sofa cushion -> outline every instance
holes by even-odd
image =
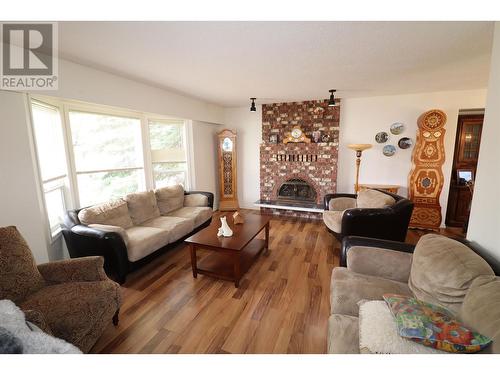
[[[174,242],[193,231],[194,227],[194,220],[190,219],[168,216],[162,216],[146,221],[141,225],[148,227],[152,227],[166,230],[170,232],[169,242]]]
[[[0,228],[0,300],[5,299],[11,300],[16,304],[22,301],[29,295],[39,290],[45,286],[44,280],[37,267],[29,247],[24,239],[15,226]]]
[[[491,338],[494,342],[484,351],[492,353],[500,354],[500,277],[486,276],[482,276],[475,279],[472,283],[464,299],[460,314],[463,323],[483,334]]]
[[[168,230],[150,227],[141,226],[138,226],[127,229],[128,241],[127,252],[129,261],[133,262],[143,258],[170,243],[170,233]]]
[[[168,216],[179,217],[183,218],[192,219],[194,223],[195,228],[202,224],[206,221],[212,217],[213,211],[210,207],[185,207],[178,209],[169,213]]]
[[[356,208],[356,200],[355,198],[345,197],[340,197],[336,198],[333,198],[329,200],[328,205],[328,209],[331,211],[343,211],[347,209]]]
[[[474,279],[482,275],[494,275],[493,271],[486,261],[465,245],[459,242],[446,237],[434,234],[429,234],[421,237],[415,248],[410,275],[409,286],[416,298],[426,302],[442,305],[457,314],[468,290]]]
[[[208,206],[208,198],[206,195],[202,194],[188,194],[184,196],[184,207],[204,207]]]
[[[123,199],[119,199],[82,209],[78,214],[78,217],[82,224],[86,225],[93,224],[101,224],[117,226],[127,229],[134,225],[128,211],[127,203]]]
[[[362,300],[382,300],[385,293],[390,293],[406,295],[412,295],[407,284],[378,277],[360,274],[350,271],[346,268],[342,267],[337,267],[333,269],[331,281],[330,292],[331,314],[341,314],[354,316],[358,316],[358,307],[357,303]]]
[[[152,191],[143,192],[133,193],[129,194],[124,198],[127,203],[129,213],[134,225],[139,225],[144,222],[149,220],[160,216],[160,212],[157,203],[155,193]]]
[[[85,339],[104,316],[112,316],[119,307],[121,303],[120,287],[114,282],[110,280],[91,282],[71,282],[48,286],[29,296],[20,306],[23,310],[36,310],[42,313],[55,336],[63,339],[74,344],[84,351],[87,349],[81,346]]]
[[[324,211],[323,214],[323,220],[325,225],[331,230],[336,233],[341,233],[341,230],[342,218],[345,211]]]
[[[368,189],[359,192],[357,196],[357,205],[356,203],[357,208],[383,208],[395,204],[395,199],[389,195],[376,190]]]
[[[339,314],[333,314],[329,317],[328,324],[328,354],[355,354],[359,353],[359,339],[358,335],[359,329],[357,317]]]
[[[361,301],[359,305],[359,351],[363,354],[444,354],[441,351],[431,348],[401,337],[398,333],[397,325],[387,305],[384,301]]]
[[[106,232],[111,232],[118,233],[123,239],[125,244],[127,245],[128,243],[128,237],[127,233],[125,229],[121,227],[111,225],[99,224],[89,224],[88,226],[92,228],[100,230]]]
[[[157,189],[155,191],[157,202],[161,215],[165,215],[175,210],[182,208],[184,204],[184,188],[180,185],[176,185],[172,186],[169,186]]]

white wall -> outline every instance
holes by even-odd
[[[218,174],[217,147],[216,134],[221,130],[220,125],[196,121],[192,121],[192,139],[191,143],[193,159],[191,164],[194,177],[191,185],[194,190],[208,191],[215,194],[215,208],[217,208],[219,195],[218,186]]]
[[[477,172],[476,181],[467,236],[469,240],[475,242],[488,254],[500,262],[500,200],[498,196],[500,189],[499,165],[500,157],[500,70],[500,23],[496,21],[487,101]]]
[[[234,108],[229,108],[225,110],[224,123],[226,128],[237,131],[237,160],[238,198],[240,207],[255,209],[254,202],[260,199],[260,145],[262,138],[262,106],[258,105],[256,112],[250,112],[249,106]]]
[[[415,141],[418,117],[427,110],[437,108],[444,110],[448,118],[446,126],[445,145],[446,159],[443,169],[445,180],[440,200],[443,212],[443,224],[445,218],[452,165],[458,115],[459,109],[484,108],[486,99],[486,89],[476,90],[426,93],[405,95],[342,99],[340,115],[340,133],[337,187],[337,192],[353,192],[355,179],[355,154],[345,146],[350,143],[372,143],[375,147],[363,153],[360,177],[360,183],[395,184],[403,186],[399,193],[407,195],[408,176],[411,168],[411,155],[413,148],[402,150],[397,147],[397,140],[404,136],[410,137]],[[225,110],[225,123],[227,127],[238,131],[238,183],[240,206],[254,208],[253,202],[259,199],[260,193],[259,164],[259,147],[262,137],[261,132],[262,110],[260,105],[256,113],[251,113],[248,106],[237,108],[229,108]],[[389,127],[394,122],[403,122],[406,126],[404,133],[399,136],[392,136],[387,144],[392,143],[398,148],[394,157],[387,157],[382,154],[382,145],[376,144],[374,138],[376,133],[383,130],[390,134]]]
[[[16,225],[30,247],[38,263],[48,261],[47,247],[48,235],[41,219],[43,211],[41,207],[37,186],[38,186],[32,152],[32,147],[29,136],[30,128],[27,112],[27,100],[25,95],[18,93],[0,91],[0,197],[0,226]]]
[[[416,141],[417,123],[418,117],[425,111],[436,108],[445,111],[447,118],[445,140],[445,148],[446,160],[443,166],[445,181],[440,199],[444,223],[447,204],[452,165],[458,115],[459,109],[484,108],[486,95],[486,90],[470,90],[464,91],[436,92],[406,95],[343,99],[340,114],[340,134],[338,168],[338,192],[353,192],[355,180],[355,153],[347,148],[348,143],[373,143],[373,148],[363,152],[359,179],[360,183],[385,184],[394,184],[402,186],[401,194],[407,197],[408,189],[408,176],[411,169],[411,158],[413,147],[405,150],[399,149],[396,142],[402,137],[409,137]],[[389,128],[393,122],[403,122],[407,128],[401,135],[391,135]],[[374,137],[379,131],[384,131],[390,134],[390,140],[384,144],[376,144]],[[387,144],[393,144],[397,150],[395,156],[387,157],[382,154],[382,147]]]
[[[56,97],[112,106],[139,111],[214,123],[223,123],[223,108],[200,100],[148,85],[142,83],[61,59],[59,63],[59,73],[58,90],[52,91],[39,91],[35,93]]]

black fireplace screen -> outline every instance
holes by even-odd
[[[316,202],[316,192],[314,188],[309,184],[305,181],[301,179],[291,179],[286,181],[282,184],[278,190],[278,200],[295,201]]]

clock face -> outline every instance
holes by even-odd
[[[291,136],[296,139],[297,139],[302,136],[302,131],[300,129],[296,128],[294,128],[291,132]]]

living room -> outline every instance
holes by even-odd
[[[500,292],[499,207],[493,195],[498,189],[496,169],[500,86],[500,22],[489,21],[430,20],[422,16],[421,21],[322,21],[321,13],[306,22],[296,15],[289,21],[241,21],[237,14],[229,14],[224,21],[207,21],[129,21],[80,21],[63,13],[56,22],[12,14],[1,22],[3,59],[0,96],[0,163],[2,172],[0,210],[0,342],[3,353],[134,354],[388,354],[499,353]],[[50,66],[50,74],[41,74],[41,66]],[[13,19],[37,19],[41,22],[18,22]],[[22,62],[35,60],[35,68]]]

